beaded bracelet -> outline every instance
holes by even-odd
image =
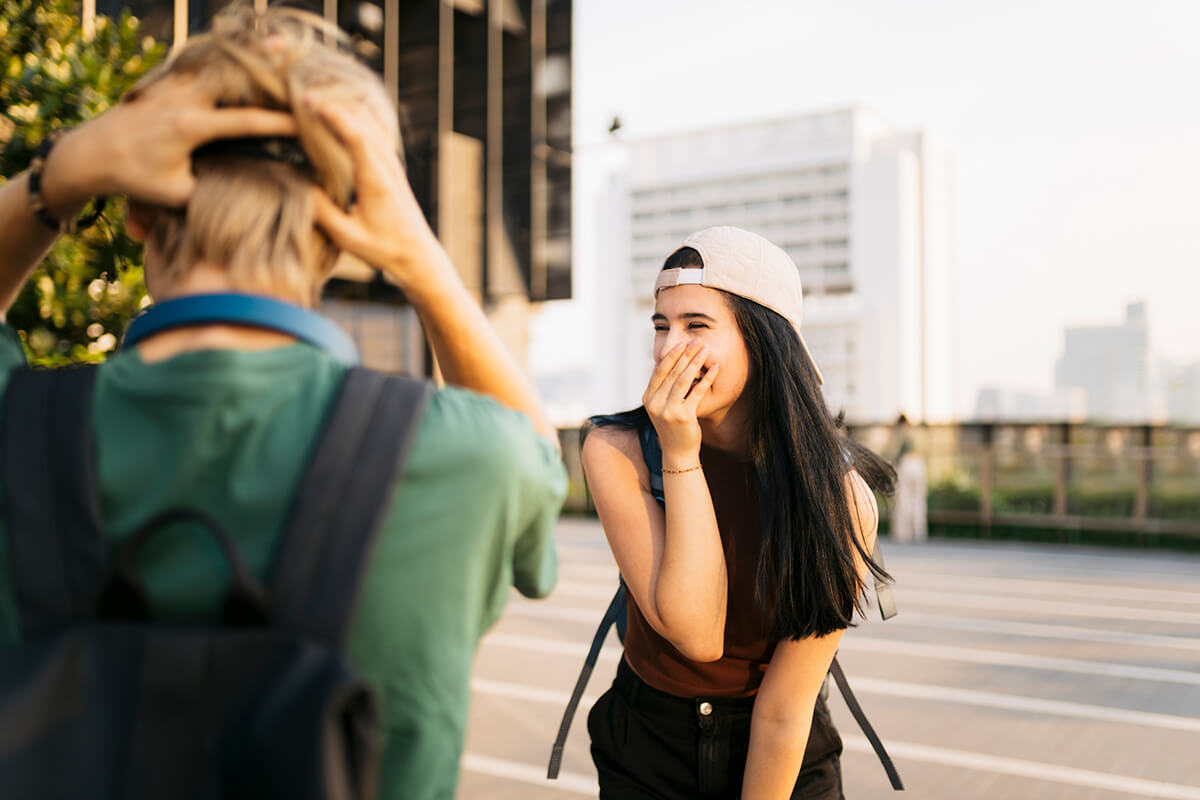
[[[665,474],[681,474],[701,469],[703,465],[697,465],[688,468],[680,469],[675,469],[663,468],[662,471]]]
[[[60,233],[73,233],[90,227],[100,218],[105,208],[107,197],[94,198],[92,212],[72,221],[62,222],[53,217],[46,208],[42,190],[42,175],[47,157],[62,132],[58,131],[46,136],[37,151],[30,165],[27,184],[30,207],[36,219],[44,225]]]

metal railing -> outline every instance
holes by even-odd
[[[849,425],[848,434],[890,460],[896,455],[903,434],[927,462],[929,523],[934,526],[976,527],[984,536],[1001,527],[1059,531],[1067,538],[1074,532],[1114,533],[1200,538],[1200,427],[1053,422],[911,425],[902,435],[889,425]],[[579,461],[578,429],[559,431],[572,486],[566,509],[579,514],[594,511]]]

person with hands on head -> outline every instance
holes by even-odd
[[[339,254],[345,251],[388,273],[415,307],[447,383],[426,404],[370,557],[346,642],[347,659],[380,697],[384,736],[379,797],[430,800],[454,796],[466,724],[470,668],[479,637],[499,617],[513,585],[526,596],[543,597],[555,584],[557,559],[551,532],[567,486],[554,432],[529,382],[497,337],[420,212],[400,162],[397,113],[377,76],[333,44],[342,35],[315,15],[278,7],[259,13],[239,3],[217,16],[210,32],[190,39],[107,112],[58,138],[41,164],[40,190],[31,194],[27,173],[0,188],[0,307],[6,310],[45,251],[91,197],[127,196],[129,231],[145,240],[145,279],[156,304],[208,293],[248,293],[310,314]],[[289,333],[221,321],[160,330],[125,346],[97,370],[92,403],[94,462],[104,536],[119,543],[163,509],[205,508],[231,536],[248,569],[261,579],[269,571],[293,496],[348,365],[342,359]],[[142,566],[153,616],[170,619],[212,616],[228,575],[201,541],[178,535],[157,544]],[[0,647],[22,640],[8,560],[0,546]],[[26,358],[15,330],[0,325],[0,393]]]
[[[798,271],[786,253],[758,235],[729,226],[691,234],[667,259],[655,285],[654,367],[640,409],[592,419],[583,447],[583,464],[595,505],[628,592],[625,648],[615,681],[589,712],[588,725],[602,800],[641,798],[841,798],[840,740],[820,690],[844,631],[860,606],[867,577],[889,577],[871,557],[878,516],[872,489],[890,494],[895,474],[884,460],[844,435],[821,396],[819,371],[800,334],[802,291]],[[655,499],[639,436],[651,424],[662,451],[662,505]]]

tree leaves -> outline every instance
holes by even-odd
[[[96,16],[92,38],[85,41],[77,4],[71,0],[5,0],[0,3],[0,183],[24,171],[44,138],[53,131],[74,126],[104,111],[165,55],[166,47],[141,33],[139,22],[126,11],[119,20]],[[19,294],[7,317],[25,343],[30,363],[46,365],[103,360],[119,338],[129,320],[146,301],[140,246],[125,234],[123,202],[110,200],[103,219],[85,232],[61,238]]]

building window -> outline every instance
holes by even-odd
[[[849,267],[848,262],[827,262],[823,264],[824,271],[832,273],[843,273],[848,272]]]

